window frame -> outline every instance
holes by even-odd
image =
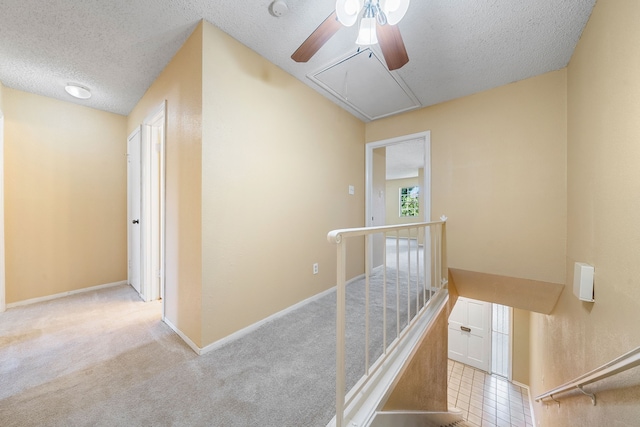
[[[398,206],[399,212],[399,218],[415,218],[419,217],[420,213],[420,186],[418,185],[412,185],[414,186],[400,187],[399,190]],[[405,205],[406,200],[410,198],[411,200],[415,200],[415,207]],[[403,213],[403,207],[407,206],[406,207],[405,212],[408,210],[414,210],[412,212]],[[417,189],[415,196],[410,194],[415,190],[413,189]],[[404,189],[407,191],[403,194]]]

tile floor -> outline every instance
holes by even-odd
[[[461,363],[449,360],[448,365],[448,402],[450,407],[455,407],[462,411],[463,416],[469,425],[480,427],[534,427],[531,415],[528,390],[512,383],[501,377],[489,374]]]

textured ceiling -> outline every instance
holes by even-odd
[[[354,27],[341,29],[306,65],[292,62],[290,55],[334,9],[335,0],[287,0],[289,13],[277,19],[269,13],[270,0],[49,0],[0,0],[0,81],[8,87],[65,100],[124,115],[128,114],[196,26],[201,19],[207,20],[340,105],[340,101],[305,77],[356,51]],[[409,63],[395,73],[411,90],[422,106],[431,105],[566,67],[596,0],[412,0],[406,17],[399,24],[410,59]],[[68,81],[90,87],[93,97],[86,101],[73,100],[63,89]],[[363,116],[343,105],[349,111],[364,120]]]
[[[419,169],[424,167],[425,163],[424,158],[424,141],[421,139],[405,141],[399,144],[386,146],[385,156],[386,178],[387,180],[419,177]]]

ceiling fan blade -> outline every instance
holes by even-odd
[[[335,11],[325,19],[316,29],[300,46],[293,54],[291,57],[295,62],[306,62],[341,28],[342,24],[337,19]]]
[[[377,32],[378,42],[383,54],[389,70],[395,70],[400,68],[410,61],[398,26],[389,24],[383,25],[377,24]]]

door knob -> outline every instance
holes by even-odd
[[[460,326],[460,329],[465,332],[471,332],[471,329],[467,327],[463,326]]]
[[[133,220],[132,223],[135,224],[139,224],[139,220],[137,219],[135,220]]]

